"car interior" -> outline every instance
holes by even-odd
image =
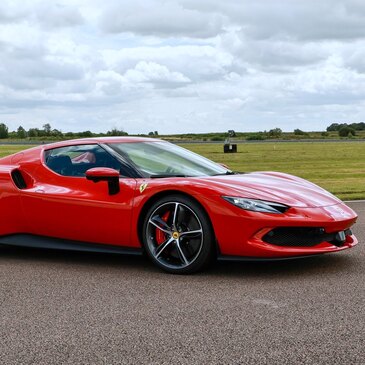
[[[46,164],[48,168],[61,175],[66,176],[78,176],[80,177],[85,176],[86,170],[97,167],[106,167],[114,169],[121,172],[122,166],[120,162],[104,150],[98,146],[94,150],[86,149],[85,150],[79,149],[76,152],[71,149],[64,151],[56,151],[56,155],[52,153],[53,151],[48,152],[46,159]]]

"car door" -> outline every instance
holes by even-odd
[[[86,179],[85,173],[89,168],[100,167],[107,167],[123,171],[123,164],[112,156],[100,146],[96,144],[63,147],[45,151],[43,158],[44,162],[37,170],[35,183],[31,188],[22,190],[23,205],[28,219],[28,223],[33,234],[73,240],[126,246],[130,246],[130,234],[134,194],[136,186],[136,179],[129,177],[120,177],[120,193],[113,195],[109,194],[107,181],[103,181],[96,183]]]

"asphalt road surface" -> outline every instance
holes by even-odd
[[[56,252],[26,249],[0,248],[0,364],[287,364],[365,364],[365,202],[349,203],[359,213],[359,220],[354,230],[360,241],[359,245],[351,250],[302,260],[271,263],[218,263],[206,272],[190,276],[174,276],[157,271],[145,258],[110,255]]]

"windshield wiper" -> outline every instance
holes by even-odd
[[[187,175],[179,174],[158,174],[149,176],[151,178],[161,178],[178,177],[188,177]]]
[[[219,176],[232,175],[241,174],[238,172],[236,172],[229,170],[224,173],[220,173],[212,175],[213,176]]]

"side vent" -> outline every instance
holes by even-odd
[[[27,186],[26,182],[20,170],[14,170],[11,172],[11,176],[16,186],[20,189],[25,189]]]

